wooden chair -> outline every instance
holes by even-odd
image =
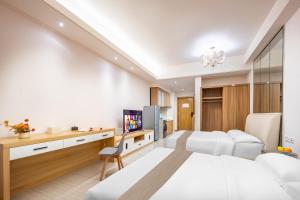
[[[101,172],[100,181],[102,181],[105,177],[105,172],[107,163],[110,158],[117,159],[118,165],[118,169],[120,170],[125,167],[124,166],[122,161],[121,154],[123,150],[123,145],[126,134],[123,134],[123,135],[120,141],[118,146],[116,147],[106,147],[99,152],[99,156],[104,158],[104,163]]]

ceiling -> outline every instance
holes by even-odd
[[[90,25],[94,24],[96,29],[114,43],[122,48],[127,52],[131,52],[131,56],[137,60],[141,61],[143,65],[155,74],[159,71],[154,68],[161,68],[168,66],[177,65],[199,61],[202,53],[212,46],[225,50],[227,57],[241,55],[245,53],[258,30],[274,4],[277,0],[186,0],[124,0],[120,1],[112,0],[71,0],[58,0],[58,2],[84,20]]]
[[[249,73],[251,65],[244,62],[245,52],[254,41],[272,11],[281,11],[274,8],[281,0],[175,0],[95,0],[31,0],[32,4],[22,0],[2,0],[30,17],[39,23],[46,26],[85,47],[130,72],[154,84],[159,84],[166,88],[176,92],[189,91],[194,91],[194,78],[198,76],[207,77],[242,74]],[[225,63],[214,68],[202,68],[200,55],[211,46],[215,46],[219,49],[225,50],[226,56]],[[63,28],[59,26],[60,21],[66,25]]]

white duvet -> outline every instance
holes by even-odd
[[[153,200],[170,200],[180,200],[184,199],[189,200],[199,199],[210,200],[290,200],[291,198],[280,185],[272,173],[271,173],[259,164],[253,161],[229,156],[224,156],[218,157],[210,155],[197,153],[193,153],[168,181],[150,198]]]
[[[197,200],[201,199],[206,200],[299,200],[300,192],[300,175],[299,177],[300,164],[299,160],[282,155],[272,154],[263,154],[257,160],[253,161],[230,156],[216,156],[199,153],[193,153],[178,169],[157,192],[152,195],[151,200]],[[138,160],[89,189],[86,194],[85,200],[117,200],[128,190],[148,173],[173,151],[172,149],[162,148],[157,148]]]
[[[188,139],[187,138],[186,149],[189,151],[214,155],[232,155],[244,158],[251,159],[255,159],[257,155],[259,155],[263,149],[264,145],[259,139],[242,131],[236,130],[231,130],[226,133],[221,131],[214,131],[210,132],[200,131],[194,131]],[[167,138],[166,143],[166,147],[171,148],[175,148],[177,139],[185,132],[181,131],[175,133]]]

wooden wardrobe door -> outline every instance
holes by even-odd
[[[250,90],[249,85],[238,85],[240,86],[236,86],[237,110],[236,120],[236,124],[235,128],[239,129],[240,130],[244,130],[245,126],[246,119],[250,111]]]
[[[237,92],[236,87],[232,86],[225,86],[227,87],[223,87],[223,106],[222,104],[223,110],[222,116],[223,124],[222,122],[223,130],[223,131],[227,131],[236,127],[237,109]]]
[[[280,83],[271,83],[270,86],[270,112],[281,112],[281,101],[280,97],[281,93],[281,88],[279,87],[281,87]]]
[[[204,102],[202,105],[202,125],[201,130],[204,131],[221,131],[222,129],[222,102],[220,101],[215,101],[211,102]]]
[[[270,88],[269,83],[262,83],[261,86],[261,101],[260,99],[261,107],[261,113],[269,113],[270,111]]]
[[[256,83],[255,82],[254,87],[253,96],[254,94],[253,110],[254,113],[260,113],[261,111],[261,85],[260,83]]]

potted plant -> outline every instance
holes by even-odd
[[[13,125],[9,125],[9,121],[4,121],[3,126],[11,129],[9,131],[13,130],[15,134],[18,134],[18,137],[21,139],[28,138],[30,137],[30,133],[31,131],[35,131],[35,129],[34,128],[30,128],[30,127],[29,123],[28,125],[29,119],[25,119],[24,122],[22,122],[18,124]]]

